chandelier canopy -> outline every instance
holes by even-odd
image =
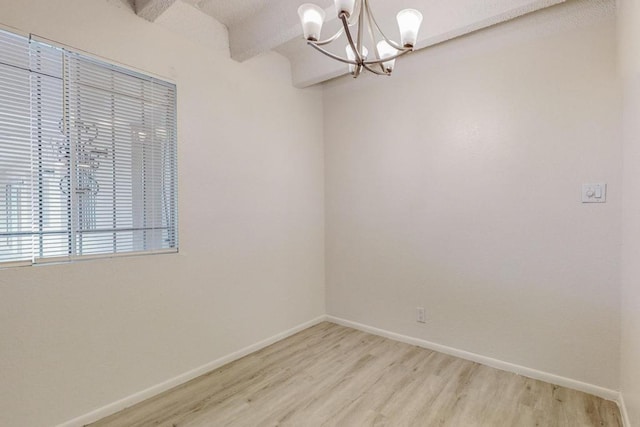
[[[308,3],[299,7],[298,12],[302,25],[304,36],[308,44],[324,54],[338,61],[348,64],[350,72],[356,79],[364,69],[378,75],[391,75],[397,58],[414,50],[423,17],[419,11],[412,9],[401,10],[397,15],[397,20],[400,33],[400,43],[396,43],[390,39],[382,32],[371,11],[369,0],[334,0],[338,18],[342,23],[340,30],[330,37],[324,40],[320,38],[322,26],[325,20],[325,11],[317,5]],[[339,39],[345,33],[347,41],[346,49],[346,58],[331,53],[322,47]],[[365,39],[368,35],[373,57],[369,59],[369,51],[365,45]]]

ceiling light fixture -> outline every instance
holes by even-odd
[[[369,0],[334,0],[338,17],[342,23],[342,28],[330,38],[324,40],[320,39],[321,30],[325,19],[325,11],[317,5],[308,3],[299,7],[298,11],[303,29],[304,37],[309,45],[333,59],[348,64],[350,72],[356,79],[364,69],[378,75],[390,75],[394,69],[395,59],[414,50],[418,33],[423,17],[419,11],[412,9],[406,9],[399,12],[397,18],[401,40],[399,44],[389,39],[382,31],[376,21],[370,9]],[[328,51],[322,47],[336,41],[344,32],[348,42],[346,49],[346,59]],[[375,58],[368,59],[369,51],[364,45],[365,30],[370,39]],[[350,29],[357,26],[355,39]]]

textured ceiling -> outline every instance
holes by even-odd
[[[209,41],[211,46],[217,48],[228,44],[228,52],[234,60],[243,61],[269,51],[275,51],[288,58],[291,66],[293,84],[298,87],[305,87],[337,77],[347,72],[347,66],[337,61],[332,61],[307,46],[303,38],[296,10],[300,4],[310,1],[317,4],[328,12],[324,33],[327,37],[339,27],[332,0],[135,0],[136,10],[139,15],[151,21],[158,19],[145,11],[159,10],[164,14],[161,20],[168,27],[179,30],[195,39]],[[540,12],[546,10],[564,22],[584,20],[584,11],[597,14],[605,10],[609,16],[616,0],[370,0],[378,21],[389,37],[395,40],[398,36],[395,16],[398,10],[408,7],[422,10],[425,18],[418,39],[417,50],[439,45],[444,42],[510,21],[525,22],[517,19],[526,15],[532,15],[528,22],[535,22],[534,31],[549,24],[549,14]],[[344,54],[345,40],[327,46],[328,50],[338,55]],[[133,0],[109,0],[125,2]],[[206,15],[195,17],[193,13]]]
[[[186,2],[192,4],[200,9],[204,12],[213,16],[220,22],[227,26],[233,25],[257,13],[267,5],[269,4],[269,0],[186,0]]]

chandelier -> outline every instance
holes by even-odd
[[[381,30],[370,9],[369,0],[334,0],[338,17],[342,23],[342,27],[332,36],[324,40],[320,40],[320,34],[325,18],[325,11],[317,5],[308,3],[299,7],[298,11],[303,29],[304,37],[309,45],[332,59],[348,64],[350,72],[356,79],[364,69],[378,75],[390,75],[395,67],[395,59],[414,50],[418,33],[423,17],[419,11],[412,9],[401,10],[397,15],[397,20],[401,39],[399,44],[388,38]],[[333,54],[322,47],[339,39],[345,33],[347,41],[346,49],[346,58]],[[369,59],[369,51],[365,45],[364,37],[369,37],[374,56]]]

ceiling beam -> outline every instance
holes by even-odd
[[[396,0],[392,2],[377,1],[371,3],[375,14],[383,28],[389,29],[391,38],[397,38],[395,18],[396,13],[403,8],[415,8],[422,11],[425,17],[417,47],[426,47],[436,41],[442,41],[511,19],[541,9],[561,3],[567,0],[496,0],[486,3],[475,0],[461,0],[454,2],[447,0]],[[298,6],[310,0],[270,0],[268,7],[242,21],[229,26],[230,52],[233,59],[241,62],[268,51],[276,50],[294,39],[303,39],[297,11]],[[330,34],[332,29],[340,27],[332,0],[311,0],[327,11],[327,20],[323,34]]]
[[[297,10],[300,5],[310,0],[270,0],[269,7],[263,8],[261,12],[233,25],[229,26],[229,33],[231,57],[235,60],[241,62],[273,49],[295,38],[302,36]],[[336,15],[332,0],[311,0],[312,2],[324,8],[329,8],[326,16]]]
[[[413,6],[423,11],[424,19],[416,47],[419,50],[442,43],[473,32],[496,25],[539,10],[565,2],[567,0],[498,0],[480,3],[475,0],[459,0],[454,3],[449,0],[397,0],[393,2],[377,2],[374,12],[382,28],[389,30],[388,37],[397,41],[398,35],[395,20],[395,13],[402,8]],[[301,29],[297,37],[280,45],[275,50],[288,58],[291,63],[293,84],[297,87],[305,87],[347,74],[347,67],[342,63],[330,59],[308,47],[302,38]],[[331,48],[335,54],[344,56],[344,44]],[[333,22],[328,21],[330,28]],[[329,30],[326,34],[332,34]]]
[[[135,0],[135,10],[137,15],[151,22],[153,22],[163,13],[170,7],[174,4],[176,0]]]

